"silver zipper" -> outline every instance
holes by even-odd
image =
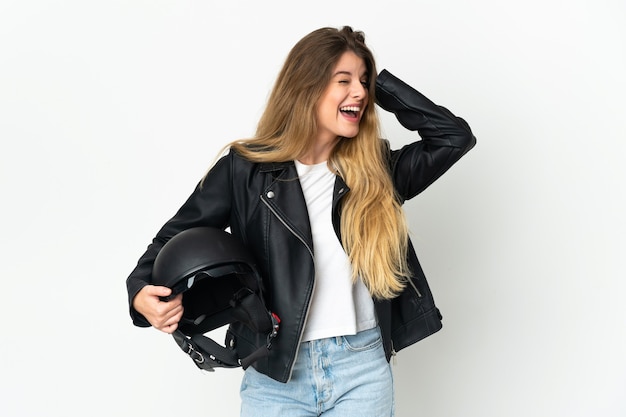
[[[313,254],[312,250],[304,239],[299,236],[280,216],[271,206],[266,200],[265,200],[263,195],[261,195],[261,199],[264,203],[270,210],[288,230],[302,242],[306,247],[309,252],[310,255],[313,259]]]
[[[295,236],[302,242],[307,249],[312,259],[314,265],[314,256],[312,250],[304,239],[297,234],[271,206],[264,198],[264,195],[261,195],[261,199],[268,208],[285,227]],[[299,349],[303,336],[303,331],[301,331],[299,335],[298,344],[298,349],[296,349],[295,355],[289,371],[288,381],[291,379],[293,371],[294,366],[298,356]],[[308,301],[303,325],[302,329],[304,329],[308,320],[309,313],[312,296],[315,290],[316,284],[315,278],[313,278],[313,286],[311,292],[311,296]]]
[[[397,365],[397,353],[394,348],[393,343],[393,341],[391,341],[391,351],[392,363],[394,366]]]

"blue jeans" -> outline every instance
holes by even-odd
[[[392,372],[389,364],[386,360],[379,329],[379,327],[360,332],[355,335],[335,337],[301,343],[290,381],[286,383],[280,383],[258,372],[251,367],[246,370],[241,385],[241,417],[307,417],[311,416],[338,417],[392,417],[394,413],[393,384]]]

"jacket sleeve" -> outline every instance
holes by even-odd
[[[394,114],[403,127],[419,133],[421,139],[391,152],[391,166],[393,181],[400,198],[405,201],[419,194],[437,179],[475,145],[476,140],[468,124],[445,108],[435,104],[419,92],[390,73],[383,69],[376,79],[376,102],[381,108]]]
[[[179,232],[194,227],[206,226],[224,229],[229,225],[231,207],[230,186],[232,176],[231,167],[232,151],[231,154],[223,157],[213,166],[202,182],[198,184],[194,191],[173,217],[162,226],[145,252],[139,259],[137,265],[126,280],[130,313],[134,324],[141,327],[150,327],[149,322],[131,306],[135,296],[144,286],[152,283],[152,269],[155,258],[165,243]]]

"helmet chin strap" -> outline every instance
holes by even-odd
[[[242,366],[237,356],[236,351],[228,349],[220,345],[211,339],[203,335],[193,335],[190,339],[179,330],[176,330],[172,335],[176,342],[183,351],[189,355],[198,368],[214,373],[215,367],[233,368]]]
[[[186,336],[182,331],[176,330],[172,335],[179,347],[191,358],[198,368],[211,372],[217,367],[230,368],[241,367],[245,369],[258,360],[269,355],[273,340],[277,336],[280,325],[280,318],[274,313],[267,311],[262,300],[259,295],[249,290],[242,291],[235,294],[231,302],[231,309],[227,310],[220,314],[209,317],[199,317],[194,321],[201,321],[197,327],[213,329],[230,322],[229,318],[239,321],[255,332],[267,334],[267,343],[244,358],[239,358],[235,347],[224,347],[203,334],[195,334],[190,337]]]

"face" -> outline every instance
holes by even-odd
[[[342,55],[333,70],[329,85],[327,86],[318,103],[317,109],[318,137],[318,143],[333,143],[340,137],[352,138],[358,134],[360,121],[368,103],[368,83],[369,77],[364,61],[353,52],[349,51]]]

